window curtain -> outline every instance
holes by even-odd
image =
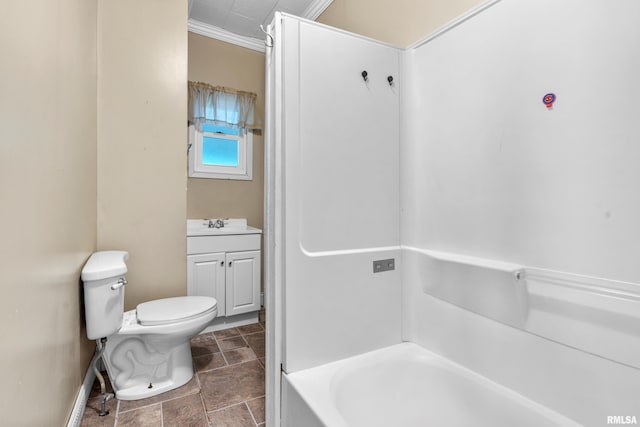
[[[203,123],[211,123],[235,128],[262,129],[255,113],[257,94],[250,92],[245,92],[219,86],[213,86],[206,83],[188,81],[188,88],[189,95],[188,118],[189,122],[194,124],[199,131]]]

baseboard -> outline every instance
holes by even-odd
[[[233,316],[226,316],[216,317],[201,333],[201,334],[220,330],[235,327],[242,326],[259,322],[259,311],[254,311],[256,312],[252,312]]]
[[[75,401],[74,406],[67,424],[67,427],[79,427],[81,423],[92,387],[96,377],[95,373],[90,365],[84,377],[84,381],[79,390]]]

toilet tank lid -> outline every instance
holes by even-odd
[[[127,267],[125,262],[128,258],[128,252],[124,251],[100,251],[92,254],[86,263],[82,271],[81,276],[82,281],[87,282],[85,281],[99,280],[122,275],[127,273]]]

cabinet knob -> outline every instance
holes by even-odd
[[[229,267],[233,266],[232,265],[232,261],[229,261],[228,264]]]
[[[221,264],[220,264],[222,268],[224,265],[224,261],[221,261]]]

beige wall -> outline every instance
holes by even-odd
[[[335,0],[316,21],[393,44],[401,47],[405,47],[419,40],[445,24],[463,14],[470,9],[484,2],[485,0],[380,0],[375,1],[365,0]]]
[[[85,335],[79,279],[82,265],[96,247],[96,2],[89,0],[35,0],[28,2],[4,2],[0,16],[0,246],[0,270],[2,274],[0,306],[0,335],[2,339],[0,357],[0,407],[2,411],[0,424],[8,426],[61,426],[66,424],[93,350]]]
[[[189,80],[209,83],[257,93],[258,115],[264,120],[265,54],[189,32],[189,61],[188,72]],[[264,149],[263,138],[261,134],[253,137],[253,181],[245,181],[188,178],[187,213],[188,218],[246,217],[250,225],[261,228],[263,224],[263,201]]]
[[[100,250],[115,249],[128,250],[130,255],[125,307],[129,309],[146,300],[186,294],[186,185],[187,45],[187,0],[100,0],[98,18],[98,244]]]

